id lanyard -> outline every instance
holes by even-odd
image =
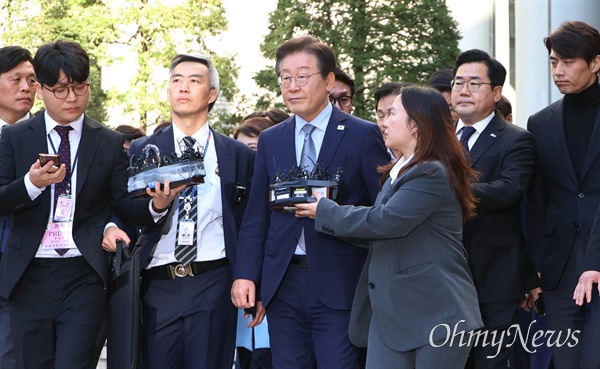
[[[211,132],[209,127],[209,130],[207,140],[202,153],[203,159],[207,156],[206,155],[210,141],[211,137]]]

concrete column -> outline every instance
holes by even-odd
[[[462,38],[459,42],[459,50],[463,51],[475,48],[484,50],[492,55],[494,50],[493,37],[493,11],[494,0],[447,0],[446,3],[454,18],[457,22],[459,31]]]

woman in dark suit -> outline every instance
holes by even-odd
[[[298,205],[297,216],[308,216],[316,219],[315,226],[318,231],[339,237],[368,240],[369,254],[358,285],[353,305],[349,333],[351,341],[359,347],[368,347],[367,368],[463,368],[471,346],[476,339],[469,333],[482,326],[475,290],[462,243],[462,227],[464,220],[474,215],[475,199],[470,190],[470,180],[475,176],[466,159],[461,146],[454,134],[451,115],[444,97],[433,89],[415,86],[404,89],[394,102],[391,115],[384,123],[383,134],[387,148],[401,153],[404,159],[380,168],[383,185],[373,207],[341,206],[328,199],[317,197],[318,203]]]

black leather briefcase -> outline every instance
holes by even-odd
[[[107,331],[107,369],[137,369],[140,363],[141,353],[141,312],[140,289],[140,252],[143,247],[134,247],[130,249],[124,242],[118,242],[114,261],[114,265],[109,288]]]

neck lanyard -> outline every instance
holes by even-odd
[[[76,152],[75,157],[72,164],[68,179],[69,183],[71,182],[72,175],[78,161],[79,147],[78,148]],[[53,142],[51,138],[50,133],[48,133],[47,137],[52,149],[55,155],[56,153],[57,155],[57,151]],[[70,184],[69,185],[70,188]]]
[[[211,136],[211,132],[209,127],[209,130],[207,140],[203,150],[202,156],[203,156],[204,159],[206,156],[207,150],[210,142]]]

